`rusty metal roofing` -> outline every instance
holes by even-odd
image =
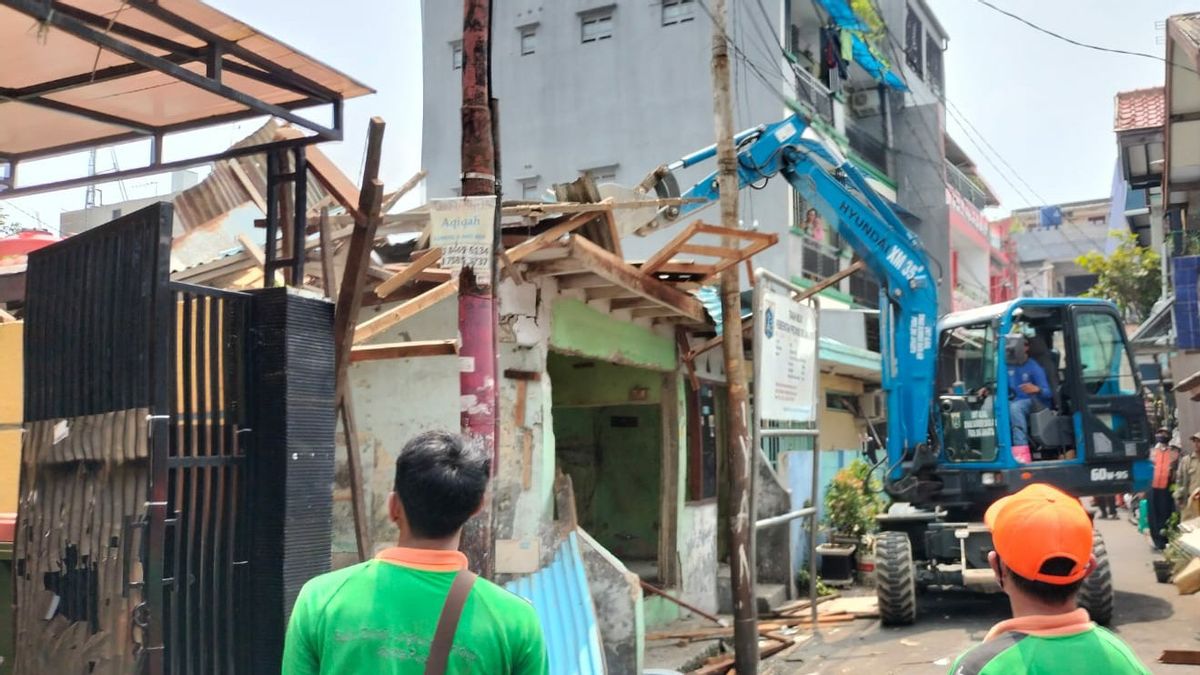
[[[1153,87],[1117,93],[1116,97],[1114,131],[1128,131],[1160,128],[1164,125],[1166,118],[1164,87]]]
[[[257,154],[216,161],[212,166],[212,172],[200,183],[180,193],[173,199],[176,221],[186,231],[204,227],[249,202],[262,203],[266,192],[267,169],[265,155]],[[257,131],[234,144],[233,148],[257,146],[277,139],[282,127],[272,119]],[[326,200],[329,193],[311,171],[308,175],[307,204],[309,209]],[[310,156],[321,153],[316,147],[309,147],[306,151]]]
[[[504,584],[506,589],[532,603],[541,623],[549,653],[549,671],[558,675],[601,675],[606,672],[600,633],[576,533],[571,532],[549,565],[533,574]]]

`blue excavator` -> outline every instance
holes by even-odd
[[[880,518],[876,547],[876,577],[881,618],[886,625],[915,622],[919,592],[956,588],[996,590],[987,558],[993,544],[981,517],[990,503],[1033,482],[1047,482],[1079,497],[1127,492],[1147,470],[1151,434],[1139,379],[1117,307],[1108,301],[1084,298],[1023,298],[938,317],[938,289],[926,250],[889,203],[870,186],[862,172],[804,117],[795,114],[779,122],[749,129],[735,136],[740,187],[757,186],[779,175],[829,222],[880,283],[882,386],[887,400],[886,458],[878,460],[893,507]],[[661,208],[646,230],[671,225],[719,199],[716,171],[681,194],[674,173],[715,157],[713,145],[656,170],[642,185],[663,197],[682,197],[681,205]],[[1098,564],[1081,589],[1080,600],[1097,622],[1108,623],[1113,609],[1112,577],[1103,540],[1097,531],[1093,548]],[[1009,372],[1032,373],[1028,360],[1036,362],[1045,377],[1010,382]]]

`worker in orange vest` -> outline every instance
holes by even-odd
[[[1163,531],[1171,515],[1175,510],[1175,504],[1171,490],[1172,477],[1180,454],[1180,443],[1178,431],[1168,442],[1167,428],[1159,428],[1156,434],[1156,444],[1150,451],[1154,469],[1149,497],[1149,527],[1152,540],[1156,548],[1160,550],[1164,549],[1167,543],[1167,539]]]

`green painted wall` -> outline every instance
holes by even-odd
[[[558,298],[553,305],[550,342],[551,348],[559,352],[663,371],[675,370],[677,363],[674,340],[654,334],[647,329],[629,322],[616,319],[576,299]]]
[[[554,427],[559,465],[572,479],[580,524],[604,547],[623,560],[648,560],[657,558],[660,523],[659,502],[661,466],[661,412],[658,405],[625,405],[621,406],[554,408]]]
[[[678,605],[660,596],[648,593],[643,593],[643,603],[646,629],[651,630],[665,626],[679,620],[683,613]]]
[[[624,405],[629,403],[658,404],[662,399],[663,373],[655,371],[613,364],[591,358],[551,354],[547,361],[547,370],[551,378],[553,402],[554,406],[583,406]],[[631,393],[636,387],[646,389],[646,400],[633,401]]]

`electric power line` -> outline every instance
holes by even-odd
[[[1103,52],[1145,58],[1161,62],[1168,65],[1179,67],[1200,75],[1200,72],[1186,64],[1173,62],[1161,56],[1146,53],[1106,47],[1079,41],[1043,27],[1019,15],[999,7],[987,0],[975,0],[981,4],[997,12],[1015,20],[1037,31],[1078,47]]]

